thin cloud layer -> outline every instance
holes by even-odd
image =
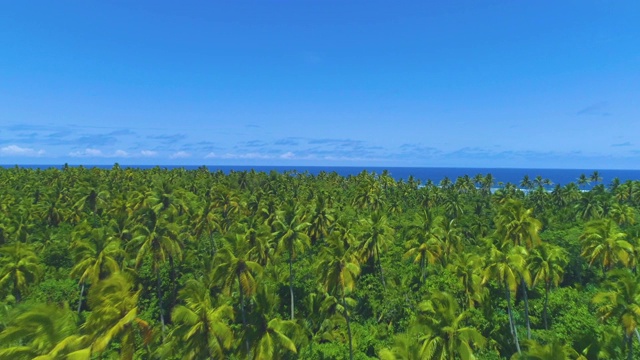
[[[21,147],[16,145],[11,145],[0,148],[0,154],[5,155],[25,157],[38,157],[44,155],[45,151],[41,149],[40,150],[36,150],[32,148]]]

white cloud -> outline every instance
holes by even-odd
[[[116,150],[114,154],[115,157],[128,157],[129,155],[126,151],[122,150]]]
[[[187,152],[183,151],[179,151],[173,154],[168,158],[173,159],[187,158],[191,156],[191,154]]]
[[[16,145],[10,145],[0,149],[0,154],[6,155],[23,156],[42,156],[45,152],[43,149],[37,150],[30,148],[26,148],[20,147]]]
[[[92,148],[87,148],[84,150],[80,151],[76,151],[69,153],[70,156],[75,157],[103,157],[105,156],[102,152],[101,150]]]
[[[292,152],[288,152],[283,154],[279,157],[281,158],[284,159],[293,159],[295,156],[296,155]]]
[[[232,153],[218,154],[211,152],[204,157],[206,158],[229,159],[271,159],[275,158],[272,155],[254,152],[251,153],[237,154]]]
[[[152,157],[157,155],[157,152],[155,151],[147,150],[143,150],[139,153],[143,156],[146,157]]]

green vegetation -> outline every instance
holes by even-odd
[[[521,190],[509,183],[492,194],[493,177],[480,175],[422,185],[413,178],[397,182],[386,173],[341,177],[335,173],[305,174],[298,173],[212,172],[207,170],[123,169],[116,165],[110,170],[68,167],[58,170],[0,169],[0,359],[464,359],[632,359],[640,357],[640,279],[636,273],[640,259],[640,227],[636,224],[640,202],[640,182],[601,184],[598,173],[546,192],[549,180],[523,178]],[[590,181],[596,184],[591,191],[579,190]]]

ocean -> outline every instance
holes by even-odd
[[[532,182],[538,175],[545,179],[549,179],[554,184],[566,185],[571,182],[576,182],[582,173],[589,178],[594,171],[598,171],[601,178],[601,183],[608,185],[614,178],[618,178],[622,183],[628,180],[640,180],[640,170],[608,169],[603,170],[595,169],[544,169],[522,168],[457,168],[435,167],[371,167],[315,166],[218,166],[212,165],[206,167],[212,172],[220,170],[226,173],[233,171],[247,171],[253,169],[259,172],[269,172],[273,170],[279,172],[294,171],[316,175],[321,172],[335,172],[341,176],[357,175],[364,170],[380,174],[386,169],[395,180],[406,180],[411,176],[425,184],[428,179],[437,184],[446,177],[453,181],[459,177],[467,175],[473,178],[477,174],[487,175],[492,174],[495,186],[508,183],[519,185],[526,174]],[[166,169],[183,168],[190,170],[198,169],[199,166],[166,166],[159,166]],[[62,168],[62,164],[58,166],[44,165],[24,165],[23,168],[47,168],[51,167]],[[132,167],[130,168],[149,169],[155,166],[141,165],[122,165],[122,168]],[[112,165],[83,165],[87,168],[95,167],[105,169],[111,169]],[[591,184],[583,187],[587,189],[595,184]],[[2,166],[8,168],[13,166]]]

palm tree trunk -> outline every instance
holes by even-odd
[[[18,283],[18,278],[16,274],[14,277],[14,285],[13,292],[15,299],[16,303],[20,303],[22,298],[19,288]]]
[[[352,338],[352,334],[351,330],[350,323],[345,295],[344,290],[344,286],[343,284],[342,293],[342,301],[343,303],[344,313],[347,325],[349,344],[350,360],[353,360],[353,353]]]
[[[426,273],[426,267],[425,263],[426,261],[424,257],[424,255],[421,259],[421,284],[423,284],[425,283]]]
[[[246,317],[244,305],[244,300],[241,282],[239,273],[238,275],[237,273],[237,277],[239,289],[239,293],[241,310],[243,326],[243,329],[246,334],[247,326]],[[246,351],[247,353],[247,357],[249,357],[250,348],[249,343],[248,337],[246,337],[245,340]]]
[[[378,245],[376,245],[376,258],[380,273],[380,276],[383,287],[383,288],[386,292],[386,283],[385,283],[383,270],[380,259],[380,254]]]
[[[547,282],[545,285],[545,295],[543,313],[543,318],[545,329],[546,330],[548,330],[548,309],[549,295],[551,283]]]
[[[79,315],[81,310],[82,305],[83,295],[85,287],[85,283],[84,280],[81,284],[81,289],[79,297],[78,312]]]
[[[157,284],[157,292],[159,308],[161,325],[162,334],[163,342],[164,344],[165,336],[165,323],[163,305],[162,293],[161,284],[161,280],[160,273],[159,269],[156,270]]]
[[[524,302],[525,308],[525,318],[527,329],[527,339],[531,340],[531,329],[530,325],[529,308],[527,290],[526,284],[523,278],[521,278],[521,286],[523,293]]]
[[[290,252],[289,267],[290,272],[289,283],[290,281],[289,288],[290,292],[291,310],[291,320],[294,320],[294,300],[293,285],[294,277],[292,265],[293,259],[293,254],[294,253]]]
[[[511,293],[507,283],[505,282],[505,287],[507,299],[508,307],[508,312],[511,332],[514,339],[514,340],[518,354],[521,354],[520,344],[519,343],[517,331],[514,320],[513,315],[511,303]]]
[[[633,360],[633,337],[630,335],[628,335],[627,338],[628,351],[627,360]]]

